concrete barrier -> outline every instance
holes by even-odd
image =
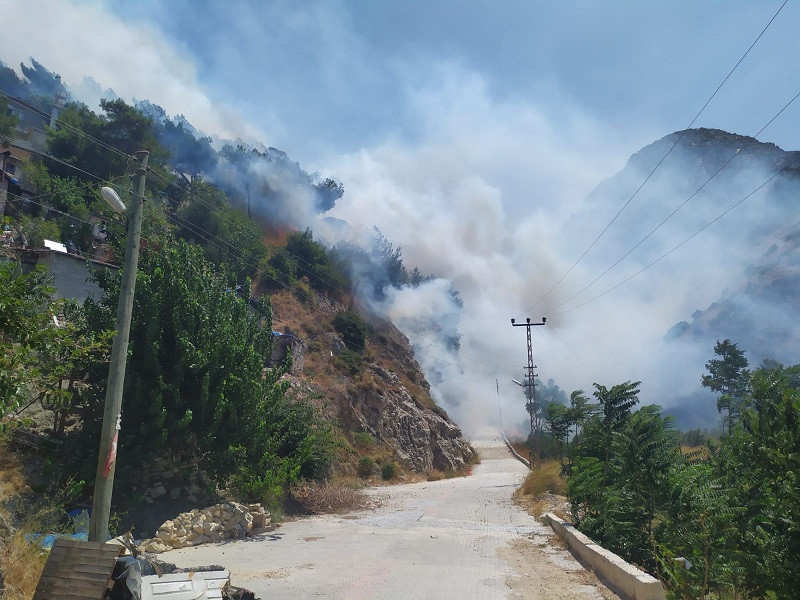
[[[526,467],[531,468],[529,461],[518,454],[508,440],[503,432],[500,433],[505,443],[512,454],[516,459],[523,463]]]
[[[572,524],[564,521],[552,513],[545,513],[542,517],[545,522],[549,523],[554,532],[566,542],[594,572],[598,574],[628,598],[635,600],[665,600],[665,592],[659,580],[628,563],[618,556],[596,544],[589,538],[575,529]]]

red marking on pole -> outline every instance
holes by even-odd
[[[107,457],[104,465],[102,474],[104,478],[107,478],[116,459],[118,439],[118,430],[117,430],[111,443]]]

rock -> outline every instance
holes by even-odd
[[[459,428],[442,414],[419,405],[411,396],[396,374],[374,363],[367,366],[369,371],[381,384],[365,387],[358,398],[351,398],[351,413],[360,417],[361,430],[370,432],[388,444],[405,463],[416,471],[422,472],[434,469],[445,470],[459,470],[467,465],[472,456],[472,450],[462,436]]]
[[[154,539],[146,541],[143,545],[143,551],[151,553],[160,553],[172,549],[161,541]]]
[[[270,520],[269,514],[258,513],[253,516],[252,529],[258,529],[265,528],[269,524]]]
[[[176,499],[180,497],[181,493],[181,491],[180,487],[173,487],[170,491],[170,496],[172,499]]]

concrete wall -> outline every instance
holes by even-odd
[[[635,600],[665,600],[664,589],[659,580],[628,563],[618,556],[596,544],[589,538],[574,528],[572,524],[564,521],[552,513],[546,513],[543,518],[551,527],[585,563],[589,565],[594,572],[605,579],[627,598]]]
[[[63,252],[37,250],[21,252],[20,257],[24,270],[30,270],[37,264],[44,265],[49,275],[53,277],[53,287],[57,288],[54,297],[75,299],[79,303],[83,303],[89,296],[96,300],[100,298],[101,290],[92,279],[86,259],[75,255],[62,253]],[[93,267],[117,269],[117,267],[92,261]]]
[[[518,454],[503,432],[501,432],[504,441],[513,456],[523,464],[530,469],[531,467],[529,460],[524,458]]]
[[[304,367],[305,346],[302,340],[291,334],[282,334],[278,332],[273,332],[273,351],[267,366],[274,367],[281,365],[286,358],[288,351],[291,350],[292,358],[292,366],[289,372],[293,375],[297,375],[302,374]]]

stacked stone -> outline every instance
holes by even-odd
[[[205,496],[202,490],[212,487],[208,478],[199,465],[199,457],[194,454],[166,449],[157,463],[142,465],[138,484],[132,488],[134,492],[141,492],[145,502],[151,504],[160,498],[167,497],[174,499],[185,498],[191,503],[202,502]]]
[[[264,530],[270,523],[270,514],[259,504],[244,505],[232,502],[215,505],[202,510],[198,509],[183,513],[174,519],[167,521],[160,526],[154,538],[145,541],[140,545],[143,552],[158,553],[177,548],[246,537],[249,533],[257,533]]]

